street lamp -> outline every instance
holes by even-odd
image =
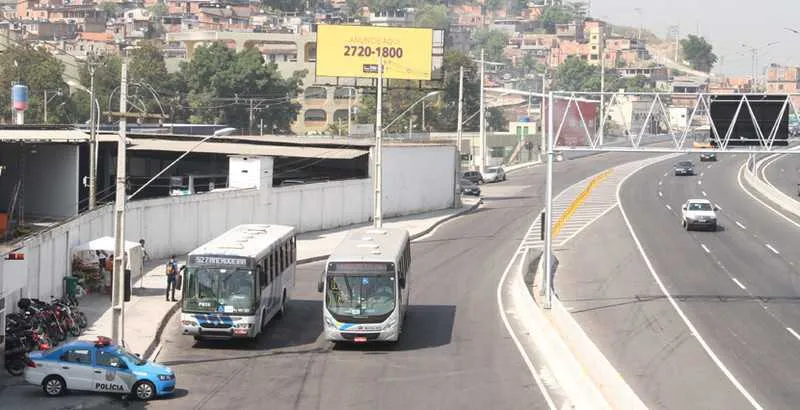
[[[62,91],[60,89],[54,90],[55,94],[51,97],[48,98],[48,90],[46,89],[44,90],[43,109],[43,121],[46,125],[48,118],[48,105],[52,99],[62,95]]]
[[[348,138],[351,134],[351,127],[353,111],[352,108],[352,98],[354,91],[357,99],[358,93],[357,88],[351,86],[347,86],[341,88],[348,90],[348,115],[347,122]]]
[[[779,43],[779,41],[774,41],[760,47],[752,47],[747,44],[741,43],[740,45],[751,52],[752,64],[753,88],[758,84],[757,72],[758,60],[758,54],[761,50],[771,46]]]
[[[67,83],[70,87],[89,93],[90,99],[90,150],[89,155],[90,159],[89,172],[89,210],[95,209],[96,203],[96,187],[97,165],[97,154],[98,148],[97,146],[96,131],[99,127],[100,109],[99,103],[94,94],[94,76],[91,76],[91,82],[90,89],[73,80],[68,80]]]
[[[413,109],[416,105],[433,96],[438,95],[442,91],[432,91],[417,100],[412,104],[392,121],[386,126],[381,129],[386,130],[389,128],[407,113]]]

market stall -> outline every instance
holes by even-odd
[[[102,237],[72,248],[72,275],[78,279],[85,290],[92,292],[110,292],[111,280],[111,272],[113,268],[113,254],[115,246],[114,237]],[[130,270],[132,280],[141,277],[143,272],[143,259],[144,251],[140,243],[125,241],[125,248],[126,270]]]

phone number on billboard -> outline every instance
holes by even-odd
[[[403,54],[403,49],[398,47],[376,47],[354,46],[344,46],[344,56],[349,57],[370,57],[374,56],[378,57],[397,58],[402,58]]]

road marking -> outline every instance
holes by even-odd
[[[705,198],[707,195],[705,191],[701,191],[701,193]]]
[[[787,327],[787,331],[793,335],[793,336],[799,340],[800,340],[800,334],[797,333],[794,329]]]
[[[663,182],[661,180],[660,182],[659,180],[658,185],[661,186]]]
[[[707,169],[710,169],[712,166],[713,165],[707,165]]]
[[[701,244],[702,249],[707,253],[711,253],[709,249],[705,244]]]
[[[743,395],[754,408],[761,410],[763,408],[738,380],[721,360],[713,351],[677,303],[664,284],[646,253],[626,213],[622,204],[620,192],[628,176],[618,183],[616,195],[620,210],[626,225],[649,271],[659,287],[661,291],[678,314],[687,327],[691,334],[693,334],[704,350],[721,371],[741,394]]]
[[[737,181],[740,188],[749,196],[771,211],[778,216],[782,218],[796,227],[800,228],[800,224],[774,208],[760,199],[743,186],[745,185],[742,182],[742,173],[745,172],[744,169],[747,164],[743,163],[739,170],[737,177]]]
[[[663,194],[660,190],[658,193],[659,197],[663,197]]]
[[[732,158],[735,158],[737,155],[736,154],[732,154]]]
[[[672,210],[671,206],[669,204],[665,204],[665,206],[668,210]]]
[[[702,171],[700,174],[700,177],[703,177],[704,175],[704,174]]]
[[[668,174],[668,172],[666,172],[662,175],[666,177]]]
[[[774,253],[777,254],[779,254],[779,251],[769,244],[768,243],[764,245]]]
[[[702,180],[698,180],[697,183],[699,185],[703,184],[702,183]]]
[[[746,290],[746,288],[740,281],[735,278],[732,278],[732,279],[742,290]]]
[[[746,230],[748,228],[738,221],[737,221],[735,222],[737,226],[738,226],[742,229]]]

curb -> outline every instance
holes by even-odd
[[[458,212],[452,214],[444,218],[439,220],[422,231],[410,236],[410,240],[414,240],[429,233],[434,229],[443,223],[473,211],[479,207],[483,203],[482,198],[473,205]],[[324,260],[331,255],[327,254],[297,260],[296,265],[306,264]]]
[[[148,360],[160,342],[162,335],[167,323],[172,316],[177,312],[180,307],[180,302],[176,302],[170,308],[166,314],[162,317],[159,323],[155,336],[143,354],[142,357]]]

